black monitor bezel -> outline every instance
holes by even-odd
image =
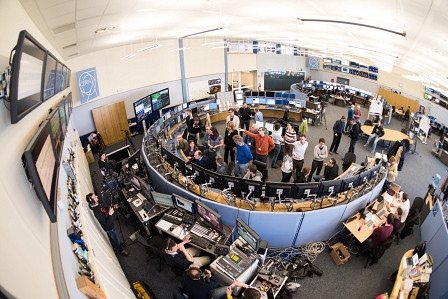
[[[167,194],[153,191],[150,191],[151,195],[152,201],[156,204],[163,206],[175,207],[174,206],[174,204],[172,195]],[[160,203],[157,202],[154,198],[154,194],[159,194],[164,195],[170,198],[171,198],[171,205],[167,205]]]
[[[215,230],[221,232],[223,229],[222,216],[206,205],[200,201],[198,200],[195,201],[196,205],[196,213],[206,224],[207,225],[211,227]],[[217,217],[219,223],[219,227],[217,227],[212,223],[206,219],[203,218],[200,214],[198,206],[200,206],[208,212],[212,214],[216,217]]]
[[[252,247],[253,250],[258,251],[260,246],[261,238],[253,229],[240,218],[237,218],[236,221],[236,226],[235,226],[237,234],[251,247]],[[256,243],[255,247],[252,246],[250,242],[247,241],[239,232],[239,224],[247,231],[249,235],[251,235],[255,240],[256,238]]]
[[[191,165],[194,175],[197,171],[198,172],[198,176],[195,177],[195,181],[197,184],[201,184],[205,183],[205,170],[204,168],[200,166],[195,163],[191,163]]]
[[[210,186],[216,188],[221,189],[222,183],[221,177],[223,176],[215,172],[210,170],[204,169],[204,173],[206,182],[209,183],[210,181],[210,177],[212,177],[215,179],[215,183],[212,183],[214,184]]]
[[[294,198],[299,199],[306,199],[310,197],[300,197],[299,194],[300,194],[302,189],[314,189],[316,185],[317,187],[318,185],[318,189],[316,193],[311,193],[312,195],[316,194],[316,197],[318,197],[320,193],[322,186],[321,182],[309,182],[305,183],[296,184],[295,188],[294,197]],[[314,186],[310,188],[309,186]]]
[[[245,179],[241,178],[240,181],[239,188],[240,186],[240,191],[245,193],[246,197],[248,195],[250,191],[245,187],[254,186],[255,186],[255,190],[252,192],[251,196],[258,197],[262,195],[262,189],[263,183],[262,181],[258,181],[247,179]]]
[[[138,150],[131,154],[127,159],[127,163],[129,168],[130,168],[135,164],[137,163],[139,166],[140,167],[141,154],[141,150],[139,148]],[[135,163],[130,163],[133,162]]]
[[[331,193],[325,194],[324,192],[325,188],[329,187],[334,186],[335,191],[332,192],[331,195],[334,196],[339,193],[341,188],[342,182],[342,180],[325,180],[321,182],[321,185],[319,197],[322,196],[329,196],[330,194]]]
[[[164,108],[165,107],[169,106],[171,102],[169,91],[169,88],[166,88],[162,89],[158,91],[151,94],[150,93],[151,101],[152,112],[158,111]],[[153,97],[154,95],[162,92],[164,91],[167,90],[168,94],[169,102],[166,104],[162,106],[156,110],[154,108],[153,101]]]
[[[151,95],[148,95],[134,102],[133,105],[134,113],[136,117],[137,123],[139,123],[143,121],[153,112],[152,105],[152,100]],[[138,117],[137,111],[136,108],[138,105],[136,104],[142,101],[146,100],[146,103],[149,97],[149,105],[151,108],[150,112],[149,113],[145,113],[144,112],[143,117]]]
[[[172,154],[171,158],[171,162],[170,164],[174,170],[175,167],[174,166],[178,161],[178,167],[175,168],[182,173],[185,177],[187,175],[186,166],[186,161],[182,158],[179,157],[174,154]]]
[[[175,207],[180,209],[190,214],[195,215],[196,213],[196,207],[195,202],[191,200],[174,193],[172,195],[172,200]],[[192,207],[192,208],[194,210],[190,211],[186,209],[180,205],[178,203],[177,198],[180,198],[185,201],[191,203]]]
[[[235,186],[231,188],[232,192],[236,195],[241,195],[241,190],[240,186],[241,186],[240,178],[238,178],[233,176],[225,175],[221,175],[221,189],[227,189],[229,188],[228,184],[224,184],[226,183],[226,180],[234,183],[237,182],[237,185],[233,185]]]
[[[47,53],[45,61],[45,67],[43,75],[43,80],[42,97],[42,101],[45,101],[55,95],[56,74],[56,70],[57,64],[58,61],[56,57],[54,57],[48,50]],[[45,92],[44,92],[46,88],[45,84],[47,68],[46,69],[47,65],[48,57],[51,57],[54,61],[55,62],[54,65],[53,69],[52,69],[54,72],[52,80],[47,81],[49,82],[53,81],[53,93],[50,95],[46,97],[45,96]]]
[[[267,181],[266,184],[265,192],[265,196],[270,197],[274,197],[278,198],[277,192],[273,193],[272,194],[272,190],[282,189],[283,191],[280,197],[283,198],[292,198],[294,195],[295,184],[291,183],[287,183],[271,182]],[[284,196],[285,192],[283,192],[287,189],[289,189],[289,196]]]
[[[126,173],[128,174],[129,180],[133,186],[136,190],[141,191],[142,187],[141,188],[141,183],[138,177],[130,172]],[[137,180],[138,184],[138,186],[132,181],[131,177]]]
[[[358,186],[359,176],[360,175],[358,175],[343,179],[342,180],[342,185],[340,191],[340,192],[344,192],[357,187]],[[348,188],[349,184],[352,183],[353,181],[354,185],[352,188]]]
[[[372,170],[374,168],[372,168],[370,169],[366,171],[365,171],[358,175],[359,176],[359,180],[357,184],[358,186],[365,183],[369,181],[371,176]],[[364,178],[366,178],[365,181],[366,182],[362,181],[365,179]]]

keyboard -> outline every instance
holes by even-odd
[[[179,225],[182,223],[182,219],[178,218],[168,214],[164,214],[166,215],[163,215],[162,219],[166,221],[174,224]]]
[[[192,234],[190,234],[190,237],[191,243],[196,245],[202,248],[208,248],[209,244],[210,243],[206,240],[202,238]]]

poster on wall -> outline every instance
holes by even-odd
[[[95,67],[84,70],[80,71],[76,73],[77,78],[77,82],[80,100],[81,104],[100,96],[98,82],[97,78],[96,67]]]

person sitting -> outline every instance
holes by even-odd
[[[334,180],[338,175],[338,165],[336,164],[336,160],[333,158],[331,158],[328,162],[324,164],[325,168],[324,171],[324,175],[316,175],[313,177],[314,181],[319,182],[326,180]]]
[[[110,170],[117,173],[119,172],[119,168],[115,160],[111,160],[108,162],[106,158],[106,155],[104,151],[100,151],[99,154],[99,159],[98,163],[99,167],[102,171],[105,171]]]
[[[295,183],[303,183],[308,182],[309,179],[310,169],[311,171],[310,167],[303,167],[301,171],[298,173],[296,178]]]
[[[185,155],[187,160],[192,160],[190,159],[194,158],[194,154],[198,149],[198,147],[196,145],[194,140],[189,140],[188,143],[188,147],[186,151],[185,150]]]
[[[395,233],[399,228],[401,224],[401,217],[403,212],[401,208],[398,207],[393,215],[394,215],[394,219],[392,223],[391,224],[394,228],[393,233]]]
[[[260,292],[257,289],[250,287],[246,284],[238,281],[239,280],[234,280],[232,284],[233,286],[245,288],[242,298],[247,299],[259,299],[262,297]],[[233,299],[232,294],[232,286],[230,286],[226,288],[227,299]]]
[[[216,163],[217,167],[216,172],[219,174],[224,175],[228,175],[228,165],[225,161],[224,163],[224,158],[221,156],[216,156]]]
[[[188,296],[189,299],[206,299],[219,298],[223,296],[226,292],[227,287],[219,287],[219,284],[215,276],[213,276],[209,269],[205,269],[203,273],[199,266],[200,265],[193,264],[188,268],[188,273],[184,273],[181,279],[181,282],[184,293]]]
[[[392,233],[394,228],[391,224],[393,222],[394,218],[393,214],[391,213],[387,216],[385,224],[383,220],[383,222],[379,224],[375,224],[373,225],[374,229],[372,235],[372,237],[367,239],[363,244],[366,247],[371,250],[374,248],[378,248],[379,247],[389,238]],[[384,224],[384,226],[380,225]]]
[[[212,128],[210,127],[206,127],[206,133],[205,133],[201,143],[202,147],[202,152],[206,152],[207,151],[209,147],[208,142],[210,137],[213,133],[210,129]]]
[[[202,167],[205,169],[209,170],[213,167],[211,162],[209,158],[202,153],[202,152],[198,150],[194,153],[194,157],[190,161]]]
[[[170,267],[178,269],[184,271],[188,269],[193,263],[200,266],[204,266],[210,264],[210,257],[206,256],[200,257],[199,254],[201,250],[199,248],[193,247],[185,248],[185,244],[190,243],[190,235],[186,235],[181,243],[176,243],[173,239],[169,238],[164,241],[164,245],[162,253],[163,258]]]
[[[404,228],[406,219],[407,219],[410,209],[410,202],[408,199],[408,194],[405,192],[402,193],[401,204],[397,205],[402,210],[402,214],[400,218],[401,219],[401,223],[399,228],[397,229],[399,230]],[[395,207],[393,203],[389,206],[394,207]]]
[[[257,166],[255,165],[250,165],[247,170],[247,172],[244,176],[243,179],[247,179],[257,181],[262,181],[262,178],[263,176],[261,172],[257,170]]]
[[[183,151],[181,152],[187,153],[188,148],[188,144],[187,140],[183,139],[182,134],[178,134],[177,137],[176,143],[176,147],[177,149]]]
[[[378,142],[384,134],[385,132],[380,120],[379,118],[373,129],[365,145],[363,146],[367,146],[369,145],[371,140],[373,139],[373,145],[371,153],[374,153]]]

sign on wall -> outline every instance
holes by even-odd
[[[76,73],[77,78],[77,82],[80,100],[81,104],[100,96],[98,82],[97,78],[96,67],[94,67],[89,69],[83,70]]]

